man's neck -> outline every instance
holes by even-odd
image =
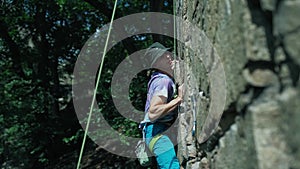
[[[166,72],[161,70],[157,70],[158,73],[162,73],[162,74],[166,75],[172,79],[174,79],[173,75],[173,71],[171,76],[170,74]]]

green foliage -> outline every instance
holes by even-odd
[[[32,156],[38,155],[42,158],[38,151],[32,151],[35,149],[40,149],[43,147],[39,146],[35,147],[34,142],[36,141],[31,137],[34,133],[34,128],[40,127],[37,123],[36,118],[31,112],[37,111],[37,104],[33,104],[31,99],[25,99],[27,98],[34,97],[30,93],[33,87],[31,85],[30,80],[26,80],[20,77],[12,71],[12,65],[10,61],[0,60],[0,64],[3,65],[0,69],[3,74],[0,75],[0,80],[2,84],[2,91],[0,96],[1,102],[1,113],[0,119],[1,127],[1,131],[0,139],[3,146],[0,152],[6,162],[13,162],[19,166],[26,165],[29,161],[29,159],[24,157],[29,155],[29,151]]]
[[[20,1],[1,1],[0,6],[0,98],[0,168],[44,168],[51,164],[61,156],[76,149],[78,152],[84,132],[78,122],[72,103],[71,81],[75,62],[82,47],[89,37],[98,29],[109,21],[113,2],[98,0],[101,6],[96,5],[87,0],[66,0],[36,1],[32,0]],[[138,124],[122,117],[114,107],[111,96],[110,85],[113,73],[119,63],[131,53],[134,49],[128,49],[123,43],[119,43],[109,52],[105,61],[105,68],[101,77],[100,87],[97,92],[97,99],[100,109],[95,111],[103,115],[106,119],[98,118],[96,112],[91,125],[100,126],[104,119],[117,131],[125,136],[140,137]],[[129,95],[133,105],[139,110],[143,111],[146,97],[146,91],[149,72],[143,71],[131,83]],[[138,1],[118,1],[117,17],[139,12],[149,11],[150,5],[149,1],[144,0]],[[131,39],[137,49],[146,48],[154,39],[150,36],[140,35]],[[162,9],[170,13],[172,12],[169,5],[172,1],[167,1]],[[92,131],[99,137],[109,133],[102,131]],[[125,138],[122,143],[127,144]]]
[[[73,135],[70,137],[65,137],[63,138],[63,142],[69,145],[74,144],[76,144],[77,141],[82,138],[83,132],[83,130],[81,129],[77,131],[75,135]]]

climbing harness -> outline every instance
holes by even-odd
[[[97,79],[95,89],[93,93],[93,97],[90,108],[89,114],[85,131],[82,144],[80,153],[77,165],[77,169],[81,168],[80,167],[80,165],[84,148],[87,135],[87,131],[88,131],[93,109],[96,97],[97,90],[99,83],[102,70],[105,56],[109,39],[112,26],[112,25],[114,18],[117,5],[118,0],[115,0],[113,11],[110,24],[109,26],[108,33],[106,40],[106,41],[103,53],[101,62]]]
[[[150,152],[152,152],[153,154],[153,149],[155,144],[163,135],[162,134],[158,134],[152,138],[149,144],[149,148]]]

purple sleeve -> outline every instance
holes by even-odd
[[[153,96],[163,96],[167,98],[168,98],[168,92],[169,80],[165,79],[158,79],[156,80],[155,80],[152,86],[153,88]]]

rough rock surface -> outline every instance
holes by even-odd
[[[300,14],[300,1],[294,0],[286,0],[280,2],[278,8],[279,9],[275,11],[274,18],[274,32],[277,37],[280,38],[281,41],[288,56],[290,56],[292,60],[294,60],[299,66],[300,62],[300,58],[299,56],[300,50],[300,43],[298,39],[300,35],[300,22],[299,18]]]
[[[194,51],[185,47],[186,44],[193,43],[188,37],[183,44],[178,45],[179,51],[184,62],[184,80],[186,85],[185,104],[180,115],[178,155],[182,168],[245,169],[271,169],[275,168],[286,169],[300,169],[300,152],[299,148],[300,138],[300,87],[299,77],[300,67],[300,45],[299,41],[300,35],[300,1],[294,0],[198,0],[192,1],[184,0],[177,4],[177,12],[179,16],[196,25],[205,33],[217,52],[224,67],[226,78],[226,105],[218,128],[213,130],[214,134],[202,144],[197,139],[204,134],[202,130],[209,111],[209,107],[211,100],[211,86],[208,74],[203,62],[199,57],[208,51],[204,47],[199,45],[198,50]],[[189,34],[182,27],[178,33],[182,36]],[[193,135],[193,125],[196,117],[196,127]]]

